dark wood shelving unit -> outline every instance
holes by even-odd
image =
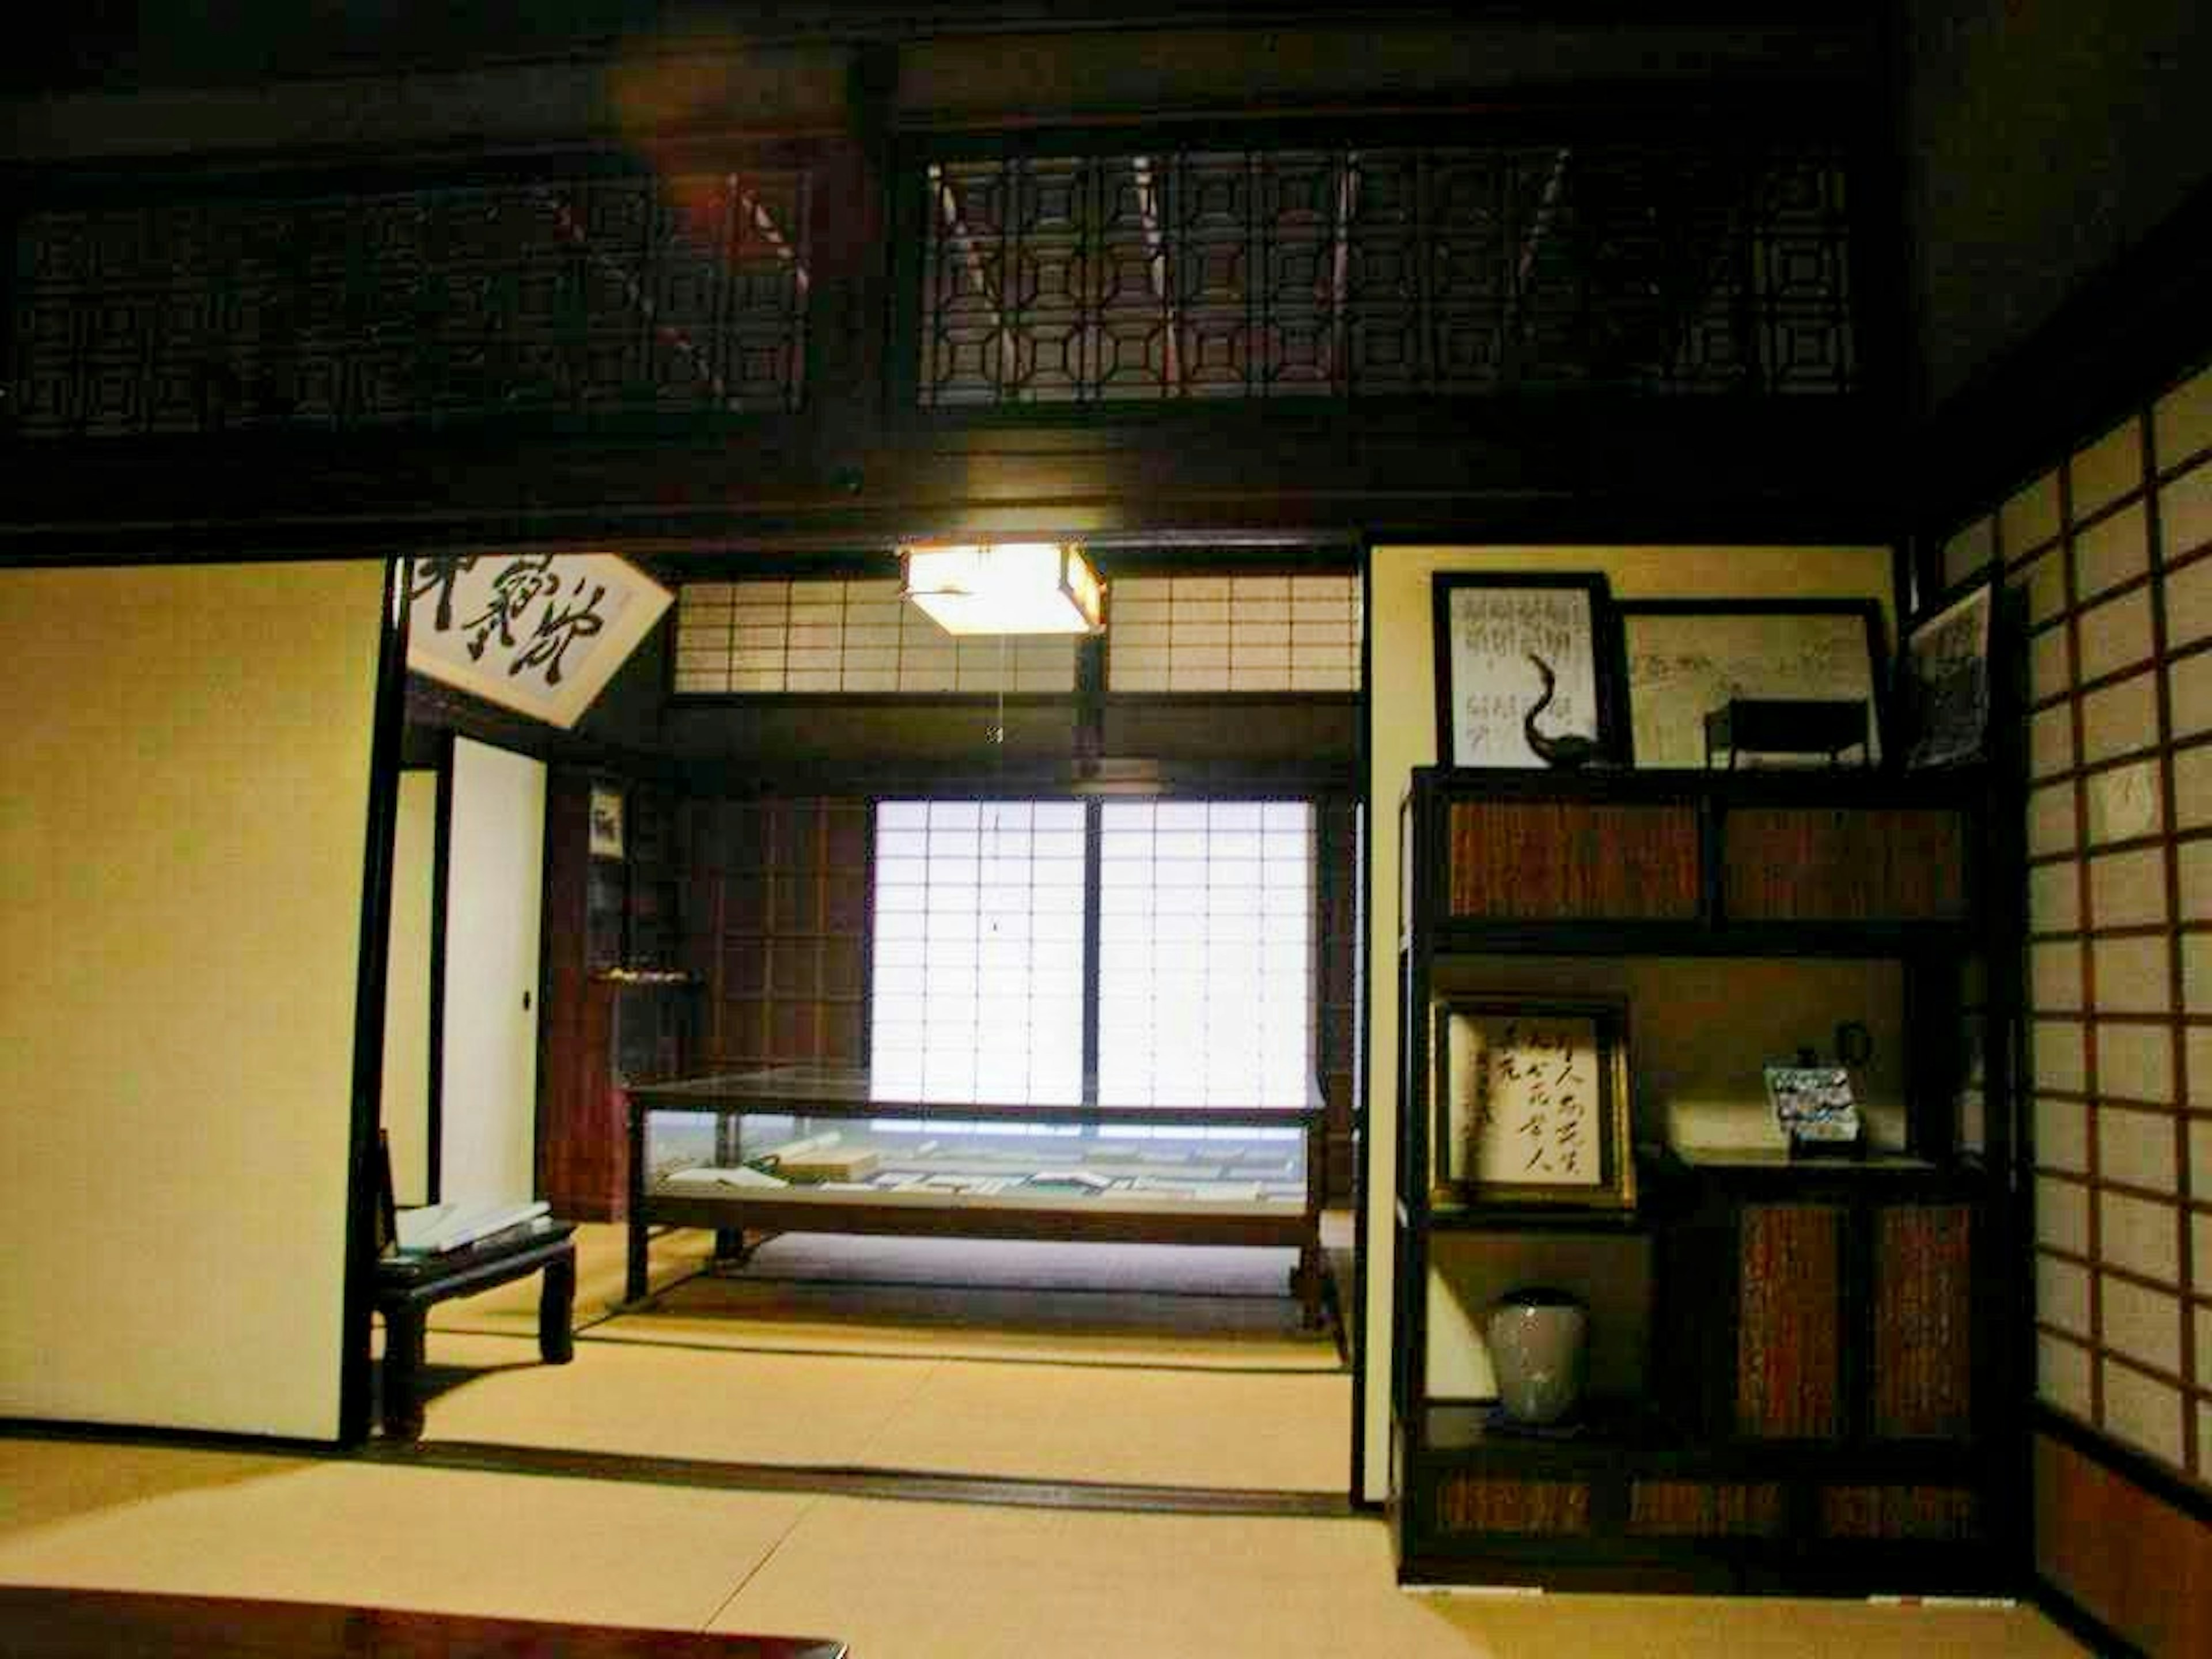
[[[576,1221],[620,1221],[626,1215],[629,1188],[626,1087],[630,1082],[676,1076],[690,1064],[699,1042],[701,982],[684,968],[681,908],[684,868],[674,827],[676,800],[665,789],[579,768],[560,767],[549,781],[546,836],[546,958],[540,1136],[540,1190],[558,1216]],[[624,847],[621,858],[596,855],[590,849],[589,811],[593,787],[620,789],[624,799]]]
[[[2001,1374],[2008,1267],[2003,1127],[1993,1119],[1979,1157],[1961,1156],[1955,1119],[1966,964],[1989,949],[1981,913],[1982,789],[1978,778],[1842,769],[1800,773],[1555,773],[1418,769],[1403,809],[1399,978],[1408,1029],[1425,1030],[1432,993],[1448,995],[1457,958],[1654,957],[1856,959],[1896,962],[1904,975],[1905,1146],[1853,1161],[1638,1146],[1638,1204],[1629,1212],[1553,1212],[1452,1201],[1431,1179],[1431,1057],[1421,1043],[1400,1057],[1393,1510],[1401,1578],[1579,1588],[1808,1593],[1985,1593],[2013,1587],[2019,1504],[2014,1382]],[[1486,1237],[1540,1252],[1584,1239],[1638,1240],[1650,1253],[1640,1392],[1586,1401],[1572,1433],[1512,1431],[1487,1404],[1429,1395],[1431,1241]]]

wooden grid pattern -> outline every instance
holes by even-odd
[[[1487,395],[1529,390],[1834,396],[1858,388],[1847,161],[1840,147],[1815,141],[1749,142],[1733,131],[1724,143],[1680,134],[1668,141],[1198,150],[1165,146],[1143,154],[1004,156],[924,162],[910,178],[923,211],[916,401],[927,409],[1178,400]]]
[[[868,904],[868,811],[864,802],[804,799],[771,801],[690,802],[691,859],[686,919],[699,951],[707,991],[701,1070],[730,1070],[808,1061],[855,1065],[865,1062],[865,959]]]
[[[1948,584],[1994,573],[2023,629],[2020,744],[2025,757],[2025,1035],[2015,1086],[2035,1169],[2038,1393],[2042,1401],[2197,1481],[2212,1485],[2212,370],[2203,372],[2138,409],[1950,538],[1942,556]]]
[[[179,197],[29,213],[18,223],[10,358],[12,428],[26,438],[87,438],[295,428],[349,430],[536,415],[577,418],[798,410],[803,402],[811,276],[810,176],[804,170],[754,170],[666,177],[580,173],[352,193]]]

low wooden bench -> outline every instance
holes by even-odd
[[[424,1422],[418,1379],[423,1362],[427,1313],[435,1303],[476,1293],[543,1271],[538,1324],[540,1355],[547,1364],[567,1364],[573,1358],[572,1319],[575,1279],[574,1224],[541,1218],[521,1229],[451,1251],[432,1255],[387,1256],[376,1263],[373,1306],[386,1322],[386,1347],[383,1364],[381,1421],[386,1437],[410,1441],[419,1437]]]

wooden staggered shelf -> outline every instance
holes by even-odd
[[[1427,1006],[1433,977],[1462,957],[1825,957],[1902,963],[1907,975],[1907,1149],[1855,1162],[1639,1148],[1640,1201],[1628,1212],[1555,1212],[1470,1202],[1431,1183],[1431,1055],[1401,1056],[1394,1516],[1402,1577],[1592,1587],[1968,1592],[2004,1583],[2012,1472],[1993,1451],[2007,1384],[1991,1371],[1993,1320],[2002,1314],[2001,1191],[1958,1155],[1946,1067],[1960,1006],[1935,988],[1983,948],[1973,858],[1982,834],[1978,781],[1867,772],[1557,774],[1421,769],[1405,805],[1401,983],[1409,1009]],[[1649,1255],[1642,1391],[1587,1402],[1576,1433],[1502,1431],[1490,1405],[1428,1397],[1431,1240],[1498,1241],[1523,1261],[1578,1241],[1629,1240]]]

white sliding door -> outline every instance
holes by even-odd
[[[441,1198],[446,1201],[509,1203],[535,1196],[535,1137],[545,767],[536,760],[461,738],[454,744],[446,907]]]

